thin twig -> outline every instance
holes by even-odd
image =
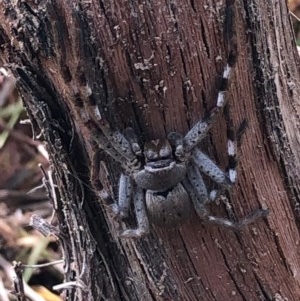
[[[300,18],[297,16],[291,11],[289,11],[289,12],[296,20],[300,22]]]
[[[58,264],[64,263],[64,260],[62,259],[60,260],[58,260],[46,263],[40,264],[28,265],[24,264],[23,267],[26,268],[41,268],[51,266]]]

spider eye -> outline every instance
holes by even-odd
[[[158,156],[157,152],[150,148],[147,149],[146,148],[144,154],[147,160],[154,160],[158,158]]]
[[[170,144],[166,141],[166,143],[161,147],[159,151],[159,155],[161,158],[165,158],[170,156],[172,151]]]

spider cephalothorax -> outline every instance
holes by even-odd
[[[109,124],[101,120],[99,124],[100,131],[93,137],[98,146],[123,166],[124,172],[120,175],[118,200],[113,207],[116,214],[121,217],[127,217],[131,202],[133,199],[138,228],[125,230],[121,233],[121,237],[139,237],[149,232],[149,222],[162,226],[177,225],[188,219],[194,207],[199,217],[209,222],[225,226],[234,229],[238,229],[260,217],[267,214],[267,210],[258,210],[238,223],[209,215],[206,206],[209,202],[215,201],[224,189],[228,189],[235,183],[237,178],[236,143],[233,135],[229,136],[227,149],[229,158],[229,168],[228,173],[223,171],[207,156],[200,150],[199,144],[207,134],[226,104],[225,96],[228,84],[236,59],[236,47],[233,45],[224,69],[215,107],[208,113],[206,117],[198,121],[185,136],[175,132],[170,133],[166,140],[153,140],[145,143],[143,148],[139,146],[139,141],[132,128],[127,128],[123,134],[110,128]],[[219,188],[209,192],[201,174],[206,174]],[[231,10],[234,1],[229,1]],[[229,15],[233,14],[232,10]]]
[[[142,188],[147,190],[160,191],[164,191],[173,187],[183,180],[185,176],[186,172],[186,165],[183,163],[179,163],[174,160],[172,153],[172,149],[170,143],[166,140],[153,140],[144,144],[144,152],[145,164],[142,170],[139,171],[134,174],[134,179],[137,185]]]

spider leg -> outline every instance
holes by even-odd
[[[142,151],[138,142],[138,138],[133,129],[134,128],[129,127],[125,129],[125,133],[124,133],[126,138],[130,144],[131,146],[132,151],[136,156],[140,156],[142,155]]]
[[[116,161],[120,163],[126,171],[132,174],[140,167],[140,163],[136,155],[132,152],[130,143],[122,134],[117,131],[112,131],[107,125],[105,126],[106,130],[106,136],[102,131],[96,130],[88,124],[88,128],[90,129],[90,134],[94,143],[96,143],[99,148],[103,150],[111,157]],[[118,148],[116,145],[117,137],[119,139]]]
[[[136,186],[133,197],[134,201],[135,213],[137,221],[137,228],[135,229],[128,229],[124,231],[120,234],[121,237],[126,238],[139,238],[149,233],[150,229],[149,222],[147,215],[144,198],[144,192],[142,188]]]
[[[124,158],[128,161],[134,161],[136,158],[135,154],[132,151],[130,143],[125,137],[125,136],[118,131],[112,130],[107,122],[103,120],[102,120],[97,124],[99,125],[102,132],[113,148]]]
[[[230,177],[228,177],[226,173],[219,168],[214,162],[201,151],[197,148],[196,147],[193,151],[193,160],[200,170],[201,171],[207,175],[215,182],[226,188],[231,188],[231,187],[234,182],[231,181]]]
[[[248,125],[245,119],[242,123],[241,123],[236,133],[233,128],[233,123],[229,116],[228,110],[225,110],[225,116],[228,124],[227,135],[228,139],[227,143],[228,163],[228,173],[223,171],[217,167],[215,163],[197,149],[195,149],[195,153],[194,160],[199,167],[205,173],[211,177],[216,182],[222,185],[224,189],[215,189],[211,191],[209,197],[211,201],[217,200],[222,193],[225,188],[230,188],[230,186],[236,183],[237,179],[237,167],[238,163],[237,156],[237,147],[241,145],[242,137]],[[225,185],[223,184],[225,180]],[[216,178],[213,177],[216,176]]]
[[[206,186],[199,170],[195,165],[191,165],[187,171],[187,179],[184,180],[183,183],[184,186],[188,192],[193,204],[196,211],[198,215],[202,218],[206,216],[207,214],[206,204],[213,202],[218,199],[219,195],[221,194],[221,190],[214,190],[208,193]]]
[[[168,140],[172,146],[175,150],[175,155],[179,160],[183,160],[184,158],[184,153],[185,155],[184,149],[183,136],[180,134],[176,132],[170,132],[168,135]]]
[[[207,189],[204,182],[199,170],[196,166],[192,164],[188,169],[187,172],[187,177],[193,189],[193,190],[196,194],[199,201],[203,207],[210,201],[208,195]]]
[[[238,130],[236,131],[234,130],[233,121],[230,116],[229,110],[229,106],[227,105],[224,110],[224,115],[227,125],[227,143],[228,165],[228,175],[232,183],[235,183],[237,179],[237,171],[236,171],[238,163],[237,156],[237,148],[240,147],[242,141],[243,135],[245,132],[248,126],[246,119],[243,120],[239,126]]]
[[[234,222],[227,219],[217,217],[209,215],[205,216],[203,219],[208,222],[211,223],[226,227],[235,231],[239,231],[241,230],[246,226],[254,222],[258,219],[260,218],[267,217],[269,213],[269,209],[257,209],[242,219],[238,222]]]
[[[116,215],[122,219],[128,217],[129,207],[130,209],[130,204],[132,196],[132,179],[130,176],[122,174],[120,175],[119,184],[119,188],[118,203],[114,203],[113,206],[113,210]]]
[[[229,46],[229,54],[226,65],[223,71],[221,83],[219,90],[215,107],[211,110],[205,118],[196,123],[184,138],[184,144],[186,152],[190,152],[207,134],[217,117],[223,109],[226,103],[226,93],[228,89],[228,83],[232,75],[232,71],[235,65],[237,58],[237,47],[235,30],[234,25],[235,14],[234,7],[234,0],[228,0],[227,4],[225,20],[225,32],[227,43]]]
[[[226,103],[226,94],[228,87],[228,82],[232,74],[232,71],[236,61],[236,57],[233,51],[229,57],[222,76],[222,81],[217,98],[217,102],[215,107],[211,110],[207,116],[195,124],[192,128],[186,135],[184,138],[184,142],[185,152],[189,152],[205,137],[218,116],[223,109]]]
[[[187,171],[187,176],[191,185],[192,185],[193,189],[196,193],[197,197],[201,203],[204,207],[207,203],[216,201],[218,199],[221,194],[223,190],[221,189],[215,189],[208,193],[207,189],[200,172],[198,168],[196,165],[191,165]]]
[[[202,219],[207,215],[207,210],[205,206],[205,202],[202,201],[200,197],[198,197],[194,188],[188,179],[189,178],[185,178],[182,182],[183,185],[191,199],[193,205],[196,212],[198,216]],[[206,197],[205,200],[206,202]]]
[[[228,219],[216,217],[208,214],[208,212],[205,206],[209,199],[208,195],[205,196],[204,193],[201,198],[194,188],[194,185],[190,183],[188,179],[183,180],[183,184],[189,195],[191,199],[197,214],[203,220],[210,223],[220,225],[218,226],[223,226],[232,230],[237,231],[242,230],[244,227],[260,218],[265,217],[269,214],[269,209],[258,209],[254,211],[250,214],[242,219],[241,221],[237,222],[232,221]],[[206,190],[202,188],[202,193]],[[204,182],[201,179],[200,182]]]
[[[98,146],[100,148],[104,150],[107,154],[120,163],[124,163],[124,159],[128,162],[134,162],[136,159],[136,155],[132,151],[130,143],[125,137],[125,136],[118,131],[111,129],[107,121],[100,119],[96,121],[90,119],[86,124],[87,128],[89,129],[90,133],[89,133],[93,140]]]
[[[124,163],[124,157],[115,149],[107,138],[102,132],[98,131],[93,131],[91,135],[94,142],[97,144],[99,148],[103,150],[111,157],[116,161],[122,164]]]

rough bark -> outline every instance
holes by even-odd
[[[298,171],[300,164],[299,114],[299,60],[296,50],[286,4],[282,1],[236,1],[236,22],[239,57],[229,95],[230,113],[236,127],[246,118],[249,126],[240,149],[239,182],[230,193],[229,203],[238,219],[259,207],[266,206],[272,211],[267,221],[261,220],[239,233],[204,224],[194,215],[192,220],[178,229],[164,229],[153,227],[149,236],[140,240],[121,240],[117,238],[118,225],[105,206],[98,201],[90,179],[90,173],[94,151],[90,146],[90,131],[82,121],[82,107],[88,111],[96,102],[101,112],[114,128],[122,129],[132,125],[142,141],[165,137],[168,132],[174,130],[184,133],[214,105],[218,88],[218,78],[226,61],[226,45],[223,37],[224,1],[37,1],[13,1],[3,0],[0,9],[0,28],[1,58],[15,74],[34,128],[41,127],[49,150],[60,197],[57,201],[56,209],[66,262],[66,281],[77,280],[80,286],[66,291],[69,300],[253,300],[300,300],[299,213],[299,193],[300,185]],[[225,168],[226,164],[226,123],[221,117],[203,146],[206,152]],[[101,179],[111,185],[116,193],[120,167],[107,157],[103,157],[108,175],[102,165]],[[209,206],[216,215],[226,216],[226,206],[222,204]]]

